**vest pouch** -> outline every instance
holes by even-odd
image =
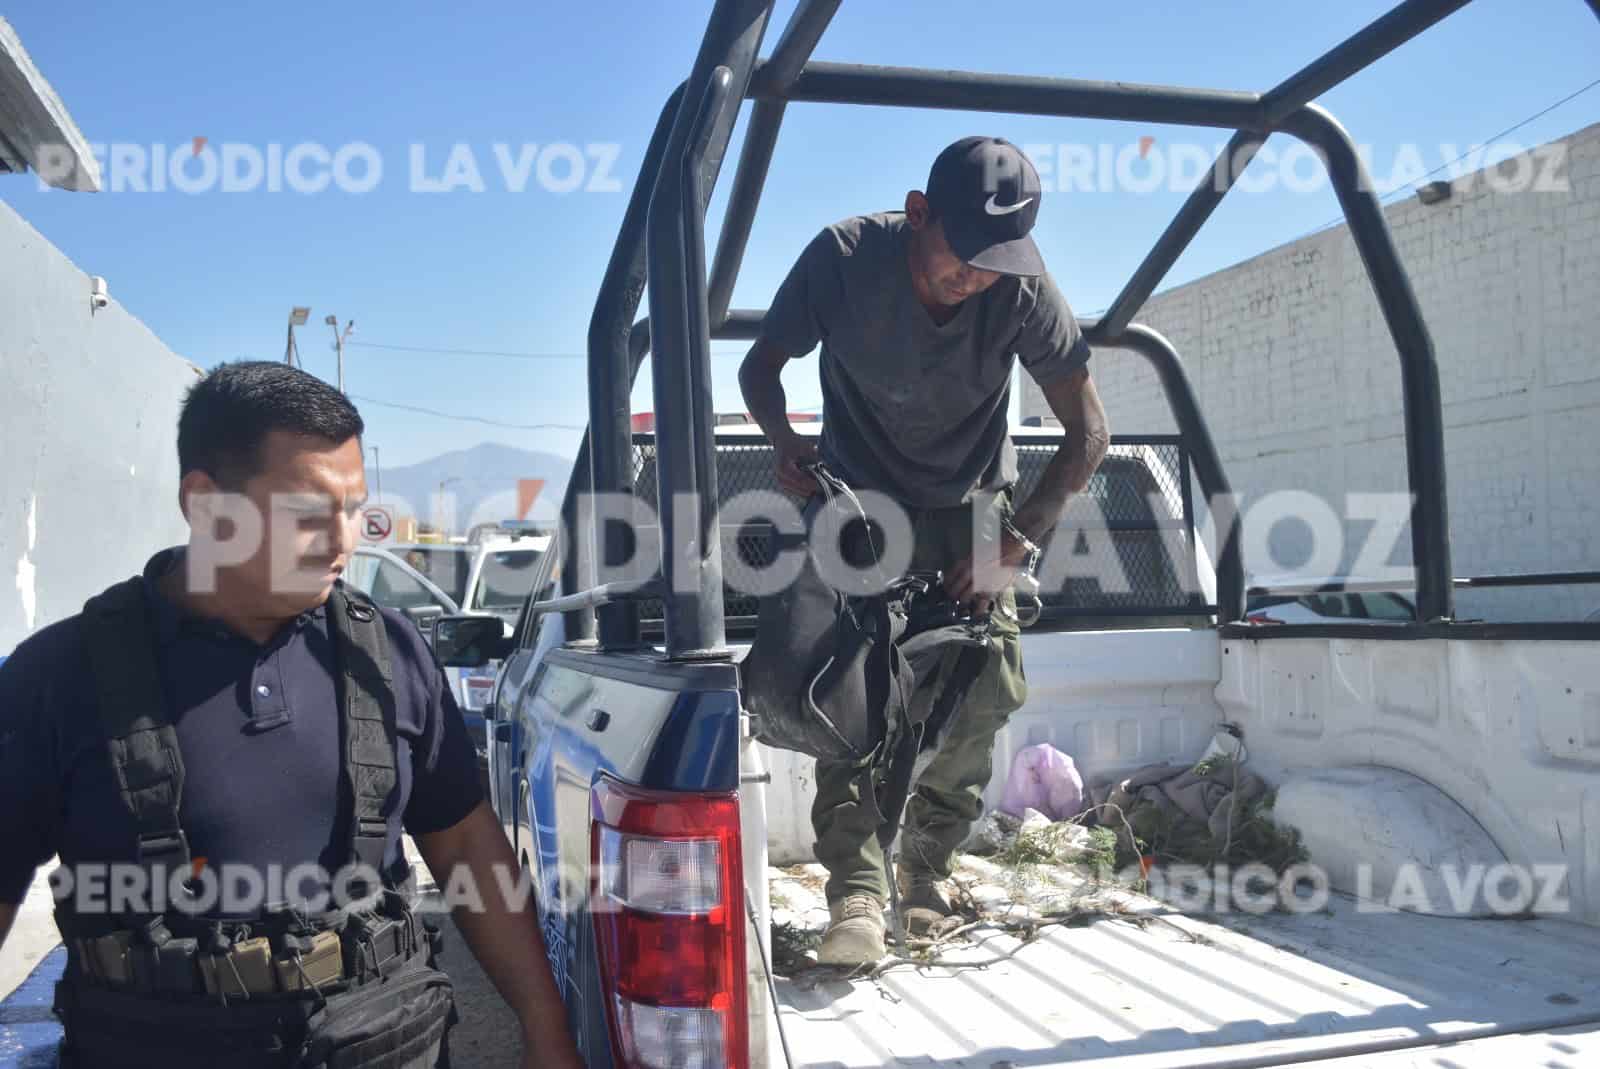
[[[344,932],[345,968],[347,976],[363,978],[385,974],[411,953],[406,921],[377,915],[358,915],[352,914]]]
[[[194,938],[173,938],[156,948],[155,979],[155,991],[165,994],[194,994],[200,987],[197,968],[198,941]]]
[[[308,999],[232,1000],[226,1007],[198,995],[185,998],[154,996],[129,990],[113,990],[65,978],[57,988],[57,1007],[66,1028],[60,1064],[65,1069],[208,1069],[225,1066],[229,1069],[289,1069],[305,1035],[305,1020],[317,1003]]]
[[[278,990],[269,941],[265,936],[240,941],[226,953],[201,955],[199,959],[202,977],[207,994],[224,996],[230,998],[273,993]]]
[[[93,964],[92,974],[112,987],[126,987],[132,982],[132,968],[129,960],[132,933],[125,930],[120,930],[99,937],[83,940],[91,952]]]
[[[200,989],[196,960],[198,941],[193,938],[173,938],[163,924],[158,923],[144,933],[135,933],[126,956],[131,970],[131,988],[141,993],[159,995],[190,995]]]
[[[104,979],[100,973],[95,946],[95,940],[91,938],[72,938],[69,943],[72,957],[88,980],[104,983]]]
[[[275,959],[274,964],[280,990],[287,992],[301,991],[311,987],[321,988],[343,978],[343,953],[339,932],[323,931],[309,937],[285,936],[286,954]]]
[[[426,949],[430,965],[444,952],[445,938],[440,923],[420,914],[413,913],[409,921],[412,937],[412,946],[418,950]]]
[[[309,1020],[301,1065],[306,1069],[434,1069],[447,1029],[454,1019],[453,985],[447,976],[427,963],[426,955],[420,954],[382,981],[369,983],[345,995],[333,998]]]

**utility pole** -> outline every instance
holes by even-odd
[[[310,308],[302,306],[293,306],[289,316],[285,355],[285,363],[290,366],[296,366],[300,364],[294,333],[295,326],[302,326],[306,324],[310,313]]]
[[[435,525],[448,538],[455,525],[455,517],[453,508],[446,511],[445,487],[450,484],[461,481],[459,477],[449,477],[441,480],[438,485],[438,493],[434,503],[434,513]],[[448,519],[451,531],[443,530]]]
[[[332,328],[334,333],[334,342],[337,354],[337,383],[339,391],[343,393],[345,389],[344,382],[343,359],[343,345],[345,341],[353,331],[353,320],[348,322],[342,336],[339,331],[337,318],[334,314],[325,317],[324,322]]]

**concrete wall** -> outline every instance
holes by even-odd
[[[91,314],[89,277],[4,204],[0,203],[0,522],[0,656],[6,655],[31,631],[77,612],[88,595],[138,571],[153,550],[185,540],[187,531],[177,506],[176,418],[185,389],[198,379],[199,370],[167,349],[151,331],[115,301]]]
[[[1432,332],[1443,389],[1454,571],[1459,576],[1518,571],[1600,569],[1600,124],[1565,139],[1567,192],[1498,192],[1478,173],[1458,179],[1452,198],[1429,207],[1409,195],[1386,208],[1387,218]],[[1154,297],[1137,318],[1167,335],[1184,358],[1235,488],[1253,497],[1283,489],[1305,489],[1325,497],[1343,515],[1346,492],[1406,490],[1399,361],[1348,229],[1340,225]],[[1154,375],[1131,353],[1097,353],[1092,369],[1116,433],[1172,430],[1172,422]],[[1570,619],[1600,608],[1600,587],[1458,593],[1458,616],[1494,619]],[[1278,562],[1247,558],[1246,568],[1260,572],[1293,570],[1307,555],[1303,528],[1281,523],[1272,542]],[[1349,519],[1342,568],[1350,569],[1370,524]],[[1048,412],[1037,389],[1024,377],[1023,416]],[[1409,528],[1392,561],[1410,562]]]

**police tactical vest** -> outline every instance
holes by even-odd
[[[455,1014],[450,981],[433,966],[438,936],[412,909],[407,888],[396,887],[383,865],[388,835],[384,805],[396,785],[394,685],[383,622],[373,603],[339,584],[328,599],[327,616],[337,655],[343,790],[350,805],[349,864],[360,867],[338,880],[358,899],[313,916],[286,906],[268,908],[251,921],[217,920],[180,910],[86,917],[59,903],[56,918],[68,950],[68,968],[57,990],[55,1009],[65,1025],[60,1064],[85,1069],[130,1066],[350,1067],[408,1069],[435,1065]],[[83,611],[87,651],[114,783],[136,826],[135,864],[145,869],[144,887],[166,886],[191,867],[190,845],[179,820],[185,760],[164,704],[154,630],[141,579],[134,577],[89,600]],[[357,871],[378,875],[376,887],[351,878]]]

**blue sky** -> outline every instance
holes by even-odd
[[[596,290],[657,109],[693,59],[708,4],[679,0],[619,0],[605,6],[552,4],[75,4],[22,0],[4,12],[91,142],[186,146],[197,135],[212,145],[370,144],[383,161],[382,177],[371,192],[40,193],[33,178],[0,179],[0,195],[180,354],[205,367],[237,358],[281,358],[289,306],[313,308],[299,348],[310,370],[334,378],[327,313],[357,322],[345,369],[387,466],[488,440],[570,453],[577,432],[488,426],[380,406],[379,401],[522,425],[584,422],[583,344]],[[1387,9],[1379,1],[1241,0],[1225,4],[1061,2],[1007,7],[930,0],[847,0],[816,55],[822,59],[1263,90]],[[1581,0],[1479,0],[1322,100],[1372,152],[1377,175],[1393,174],[1400,145],[1412,142],[1428,168],[1447,162],[1441,146],[1481,143],[1600,77],[1600,26]],[[944,143],[973,132],[997,133],[1019,144],[1107,144],[1113,151],[1151,135],[1159,146],[1220,144],[1227,131],[806,105],[790,108],[734,305],[760,308],[815,229],[845,215],[897,207]],[[1059,285],[1082,314],[1105,307],[1183,200],[1181,192],[1112,190],[1047,195],[1036,235]],[[1331,192],[1233,194],[1167,280],[1168,286],[1219,269],[1323,225],[1338,214]],[[616,145],[614,192],[508,191],[492,146],[578,145],[587,183],[598,176],[594,145]],[[1600,88],[1519,129],[1507,139],[1528,147],[1582,128],[1600,117]],[[413,152],[421,152],[421,177],[437,184],[455,143],[468,144],[486,191],[412,192]],[[737,410],[737,345],[715,345],[718,407]],[[813,363],[786,376],[793,407],[819,404]],[[409,352],[373,345],[558,355],[535,360]],[[769,48],[794,1],[780,0]],[[648,383],[642,378],[635,409],[649,408]],[[711,248],[724,199],[713,200]]]

